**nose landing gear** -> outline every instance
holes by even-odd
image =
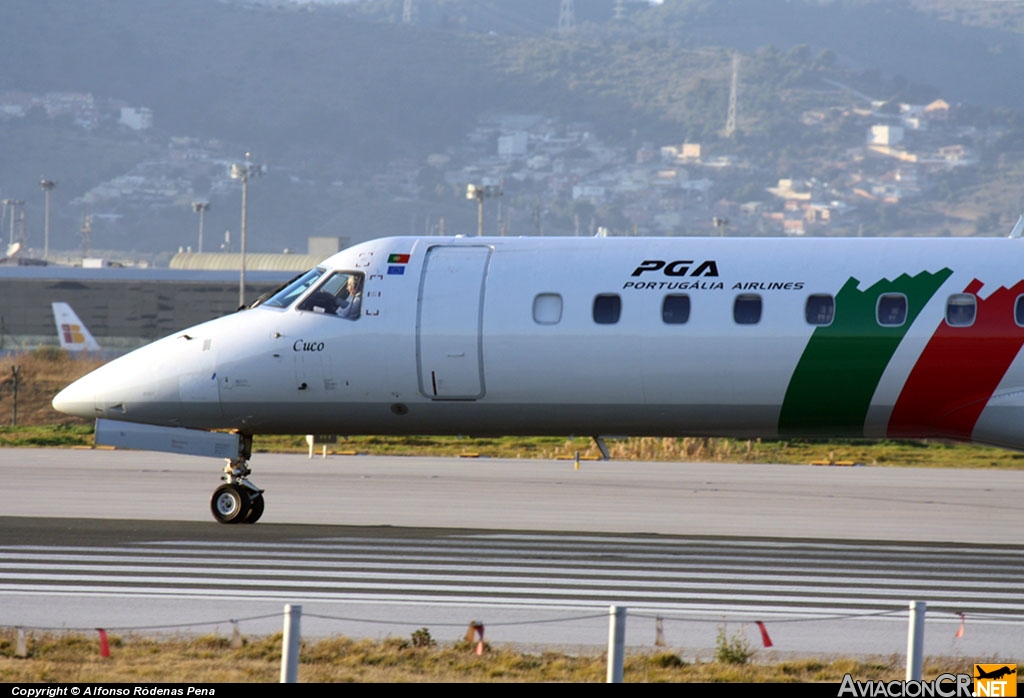
[[[264,501],[261,490],[252,490],[245,486],[237,484],[225,484],[216,489],[211,500],[211,510],[215,518],[221,523],[255,523],[262,515],[264,508]]]
[[[211,512],[218,522],[227,524],[242,523],[254,523],[259,520],[264,511],[265,502],[262,490],[247,479],[251,472],[247,462],[251,454],[252,436],[242,434],[240,442],[238,459],[229,460],[224,468],[224,473],[221,478],[225,483],[216,489],[211,499]]]

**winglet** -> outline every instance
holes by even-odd
[[[1010,238],[1020,238],[1024,232],[1024,215],[1021,215],[1009,235]]]
[[[74,352],[81,351],[100,351],[101,348],[84,324],[78,317],[68,303],[54,302],[52,306],[57,332],[61,347],[66,350]]]

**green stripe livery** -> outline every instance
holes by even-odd
[[[953,271],[945,268],[935,273],[923,272],[913,277],[904,274],[892,281],[882,279],[864,291],[856,289],[860,281],[851,277],[837,295],[835,317],[832,325],[817,328],[809,340],[790,380],[779,418],[779,433],[784,436],[819,435],[863,437],[865,419],[871,401],[883,373],[899,344],[922,309]],[[897,327],[879,326],[876,317],[876,307],[879,296],[886,293],[903,293],[909,302],[906,322]]]

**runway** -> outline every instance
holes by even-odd
[[[440,641],[459,639],[473,620],[483,622],[489,642],[600,648],[606,642],[609,605],[628,607],[627,644],[654,649],[658,640],[690,657],[711,656],[718,630],[742,631],[755,647],[762,647],[761,621],[774,646],[758,653],[891,654],[905,652],[907,605],[912,600],[928,602],[927,654],[1014,659],[1024,644],[1024,546],[1017,544],[1024,474],[1016,472],[585,462],[577,471],[567,462],[348,457],[316,458],[257,454],[253,478],[268,494],[267,514],[256,526],[219,526],[212,521],[207,504],[220,468],[217,461],[145,453],[3,449],[0,458],[6,500],[0,526],[0,625],[34,628],[108,628],[131,632],[229,633],[233,618],[244,633],[266,634],[280,630],[283,604],[302,604],[305,635],[406,636],[424,626]]]

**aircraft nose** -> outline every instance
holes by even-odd
[[[88,419],[100,417],[114,419],[147,419],[156,405],[179,403],[177,374],[170,366],[161,365],[158,352],[145,347],[102,366],[66,387],[55,396],[52,402],[54,408],[61,412]],[[132,414],[128,416],[129,406]]]
[[[102,417],[117,419],[123,416],[128,400],[138,405],[143,391],[155,393],[154,382],[159,381],[160,372],[152,366],[147,367],[149,373],[143,373],[136,357],[130,355],[115,360],[76,380],[57,394],[52,401],[54,409],[67,414],[87,419]]]
[[[55,410],[63,413],[82,418],[91,419],[96,416],[95,412],[96,402],[93,381],[88,380],[89,375],[72,383],[59,392],[52,400],[52,405]]]
[[[88,419],[102,418],[145,423],[184,426],[186,422],[213,418],[220,415],[220,404],[214,351],[203,351],[204,342],[175,336],[146,346],[114,360],[72,383],[53,398],[53,407],[60,412]]]

